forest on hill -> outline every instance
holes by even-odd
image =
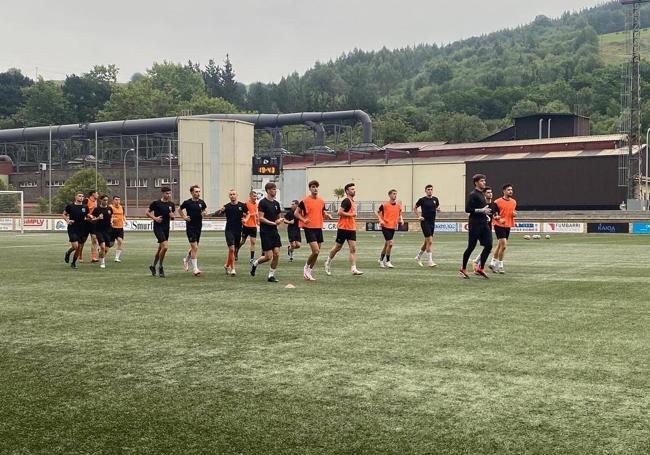
[[[559,18],[537,17],[529,24],[443,45],[429,44],[374,51],[352,50],[331,61],[317,62],[303,74],[292,73],[273,83],[256,83],[245,85],[237,81],[235,63],[238,56],[228,56],[218,65],[213,59],[204,65],[190,61],[186,63],[156,62],[143,74],[135,73],[128,84],[116,83],[118,70],[114,65],[98,65],[81,75],[68,75],[64,81],[32,80],[13,68],[0,74],[0,128],[4,128],[205,113],[258,112],[273,113],[362,109],[373,116],[376,143],[439,140],[454,142],[474,141],[509,125],[514,117],[537,112],[572,112],[592,118],[592,134],[615,133],[619,130],[621,69],[616,47],[621,41],[620,33],[625,27],[625,10],[618,2],[610,2],[575,13],[566,13]],[[650,66],[644,58],[642,62],[642,126],[650,125]],[[642,7],[642,24],[650,24],[649,5]]]

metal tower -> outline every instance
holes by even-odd
[[[639,157],[638,152],[640,143],[639,139],[641,135],[640,114],[641,99],[640,94],[640,9],[641,3],[649,3],[650,0],[619,0],[622,5],[631,5],[627,12],[626,21],[626,53],[630,58],[623,66],[623,75],[621,97],[622,112],[621,119],[621,133],[627,134],[628,140],[628,156],[622,155],[619,164],[619,185],[627,187],[627,199],[633,199],[637,197],[638,188],[636,184],[639,177]],[[633,153],[636,148],[637,156]]]

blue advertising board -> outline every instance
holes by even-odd
[[[636,222],[632,223],[632,233],[635,234],[650,234],[650,222]]]

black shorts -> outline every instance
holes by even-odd
[[[472,225],[471,223],[468,227],[468,233],[469,243],[477,241],[483,246],[490,249],[492,248],[492,231],[490,226],[486,223]]]
[[[201,235],[202,227],[203,226],[190,226],[186,225],[186,235],[190,243],[199,243]]]
[[[269,231],[264,231],[260,230],[260,235],[262,246],[262,252],[273,250],[275,248],[280,248],[282,245],[279,233],[277,229],[274,229]]]
[[[255,238],[257,237],[257,227],[253,227],[243,226],[242,231],[242,237],[244,238],[248,237]]]
[[[507,227],[505,227],[495,226],[494,228],[497,239],[508,239],[509,237],[510,232],[511,228]]]
[[[302,242],[302,240],[301,233],[299,228],[289,228],[287,229],[289,242]]]
[[[421,222],[421,229],[423,233],[424,237],[432,237],[435,231],[435,220],[432,221],[426,220],[422,221]]]
[[[158,223],[154,223],[153,231],[158,243],[166,242],[169,238],[169,226],[162,226]]]
[[[385,228],[382,227],[382,232],[385,240],[388,241],[393,239],[395,233],[395,229],[391,229]]]
[[[240,230],[226,230],[225,233],[225,237],[227,245],[228,246],[234,246],[238,248],[241,242],[241,234],[242,234]]]
[[[111,231],[103,230],[96,230],[94,233],[99,244],[104,244],[107,246],[112,246],[113,242],[113,235]]]
[[[72,226],[74,225],[69,225],[67,229],[69,240],[70,243],[75,242],[84,243],[87,238],[87,234],[85,234],[83,229],[76,229]]]
[[[307,243],[314,243],[312,242],[322,243],[324,242],[323,235],[323,230],[319,228],[318,229],[314,228],[303,228],[304,230],[305,235],[305,239]]]
[[[122,239],[124,238],[124,229],[122,228],[113,228],[112,233],[113,231],[112,237],[113,241],[114,241],[119,238]]]
[[[337,229],[335,242],[342,245],[343,244],[347,241],[356,241],[356,231],[353,230]]]

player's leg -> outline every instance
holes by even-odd
[[[328,256],[326,260],[324,265],[325,267],[325,271],[327,275],[331,275],[331,263],[334,258],[338,252],[342,249],[342,247],[346,240],[343,234],[342,230],[338,229],[337,232],[333,248],[329,251]]]
[[[467,264],[472,253],[475,248],[478,241],[479,236],[479,232],[476,227],[470,226],[468,234],[468,242],[467,247],[463,254],[461,273],[467,277],[468,277],[466,270]]]
[[[347,240],[349,249],[349,261],[351,269],[351,273],[354,275],[362,275],[363,273],[357,268],[356,251],[356,236],[352,236],[352,232]]]

